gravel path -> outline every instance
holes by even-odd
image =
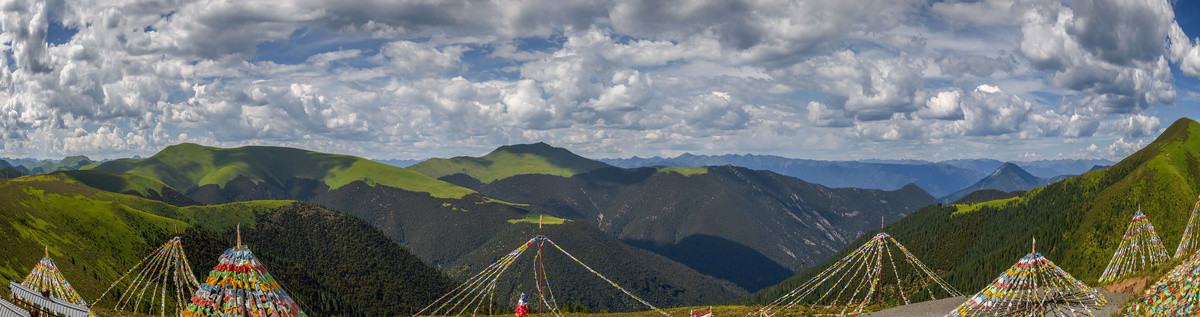
[[[932,317],[945,315],[967,300],[967,296],[961,296],[933,301],[924,302],[892,308],[872,313],[864,314],[865,316],[884,317],[909,317],[928,316]],[[1092,312],[1096,316],[1109,316],[1114,313],[1121,307],[1130,296],[1130,294],[1122,293],[1114,293],[1104,292],[1104,295],[1107,300],[1108,304],[1100,309]]]

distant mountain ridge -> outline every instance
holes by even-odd
[[[85,156],[69,156],[57,161],[51,160],[16,159],[0,160],[0,169],[11,167],[23,174],[46,174],[61,171],[77,170],[84,167],[98,162],[92,160]]]
[[[648,158],[598,159],[616,167],[631,168],[653,166],[705,166],[732,165],[775,172],[831,187],[850,187],[892,190],[897,189],[909,183],[914,183],[936,197],[942,197],[970,186],[1001,166],[1005,162],[992,159],[964,159],[935,162],[920,160],[894,160],[876,159],[853,161],[830,161],[786,158],[781,156],[748,154],[706,155],[695,155],[687,153],[672,158],[654,157]],[[1049,178],[1064,175],[1078,175],[1090,170],[1095,165],[1112,165],[1112,161],[1091,159],[1083,160],[1064,160],[1015,161],[1035,176]]]
[[[1047,185],[1054,182],[1065,178],[1067,176],[1061,176],[1054,178],[1043,178],[1035,176],[1029,173],[1016,164],[1006,162],[996,169],[993,173],[977,182],[971,186],[941,198],[939,200],[945,203],[950,203],[958,200],[974,192],[981,190],[997,190],[1005,192],[1023,191]]]
[[[770,155],[723,155],[715,156],[684,154],[674,158],[658,158],[605,159],[599,160],[615,166],[629,168],[649,166],[683,166],[688,167],[733,165],[758,170],[767,170],[784,175],[798,178],[810,182],[836,188],[852,187],[870,189],[897,190],[911,183],[915,184],[936,197],[948,194],[968,186],[986,175],[986,173],[946,164],[935,163],[919,165],[884,163],[868,163],[852,161],[830,161],[794,159]]]
[[[316,180],[334,189],[356,181],[385,185],[416,192],[424,192],[438,198],[460,198],[474,191],[433,179],[412,171],[352,156],[321,153],[282,147],[252,146],[229,149],[210,147],[189,143],[184,143],[167,147],[155,155],[145,159],[120,159],[100,164],[91,168],[100,171],[137,174],[157,179],[176,189],[186,192],[205,185],[222,186],[240,176],[257,183],[264,182],[279,186],[285,185],[292,177]]]
[[[26,164],[36,164],[44,160],[37,159],[31,158],[19,158],[5,157],[0,159],[13,166],[18,166]]]
[[[999,168],[1006,163],[1012,163],[1020,166],[1029,173],[1037,177],[1046,178],[1052,178],[1064,175],[1078,175],[1092,170],[1097,166],[1110,166],[1117,163],[1113,161],[1104,159],[1066,159],[1044,160],[1022,161],[1003,161],[992,159],[959,159],[939,162],[966,168],[971,168],[983,171],[993,171]]]

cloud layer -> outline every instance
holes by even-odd
[[[752,152],[804,157],[855,158],[901,156],[931,159],[986,156],[1120,156],[1164,127],[1152,108],[1157,105],[1176,106],[1176,80],[1200,75],[1200,40],[1190,38],[1178,24],[1167,0],[897,1],[494,1],[490,2],[360,1],[48,1],[6,0],[0,8],[0,116],[0,148],[6,156],[52,157],[78,153],[106,157],[153,153],[164,146],[186,141],[216,145],[271,144],[384,158],[407,158],[475,154],[501,144],[544,141],[598,157],[662,154]]]

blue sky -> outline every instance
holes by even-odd
[[[1173,71],[1176,81],[1176,89],[1181,92],[1181,98],[1177,99],[1175,107],[1165,105],[1156,107],[1160,111],[1158,115],[1163,122],[1171,122],[1184,117],[1200,120],[1200,81],[1197,77],[1181,75],[1176,66]],[[1195,1],[1177,0],[1172,3],[1176,16],[1176,20],[1184,32],[1191,38],[1200,37],[1200,2]]]
[[[213,146],[280,145],[375,158],[420,158],[483,154],[500,145],[542,141],[597,158],[659,155],[749,153],[838,160],[875,158],[939,160],[982,157],[1009,160],[1076,158],[1118,159],[1142,147],[1176,119],[1197,116],[1200,103],[1200,5],[1193,1],[1041,0],[922,1],[916,0],[808,1],[513,1],[509,2],[281,1],[16,1],[0,14],[0,48],[5,54],[0,75],[0,156],[50,158],[78,154],[107,158],[149,155],[168,145],[189,141]]]

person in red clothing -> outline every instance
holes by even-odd
[[[527,306],[526,296],[523,292],[519,298],[515,312],[517,317],[524,317],[528,314],[529,310]]]

